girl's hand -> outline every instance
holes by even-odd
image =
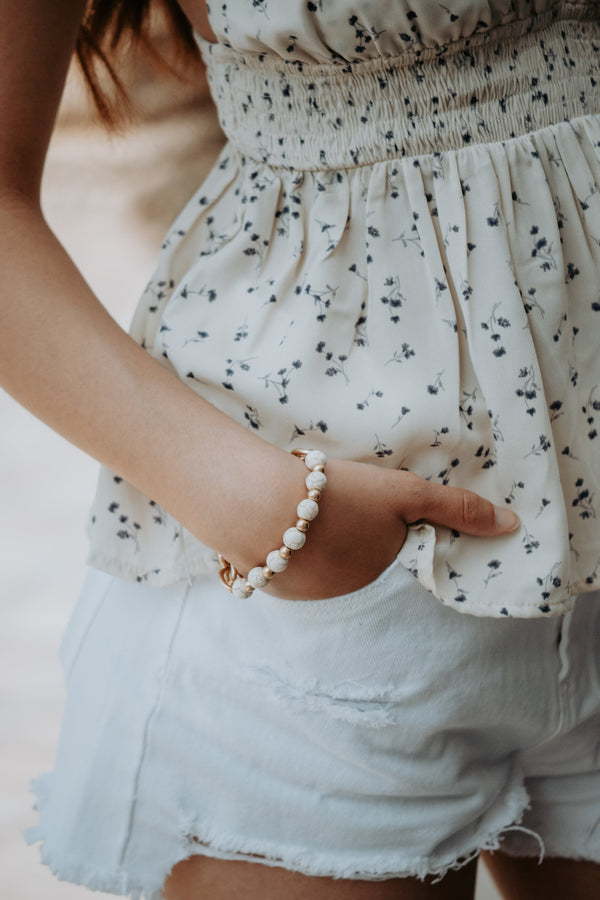
[[[319,515],[311,524],[305,547],[293,554],[286,572],[274,577],[265,592],[286,599],[317,600],[354,591],[373,581],[395,558],[406,537],[407,525],[422,519],[474,535],[491,536],[505,534],[518,526],[518,517],[506,508],[499,508],[471,491],[432,483],[409,472],[388,469],[373,465],[336,459],[329,462],[326,471],[328,483],[323,492]],[[289,524],[293,524],[295,509],[288,511]]]

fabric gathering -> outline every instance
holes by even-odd
[[[40,823],[28,831],[28,841],[43,841],[42,859],[61,878],[138,900],[158,900],[170,868],[192,854],[253,861],[336,878],[440,877],[489,848],[525,856],[554,855],[600,861],[600,352],[600,3],[575,0],[366,0],[229,1],[209,9],[218,44],[197,36],[226,143],[207,178],[172,224],[129,332],[156,360],[234,420],[285,451],[310,446],[336,457],[410,471],[439,484],[466,487],[518,513],[521,529],[501,537],[476,537],[427,522],[413,523],[396,559],[374,582],[352,593],[315,601],[289,601],[257,592],[242,600],[222,591],[217,556],[148,496],[103,466],[89,515],[89,570],[61,648],[68,695],[55,769],[35,780]]]

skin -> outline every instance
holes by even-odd
[[[309,877],[281,868],[271,867],[244,861],[227,861],[195,856],[175,866],[165,885],[164,892],[165,900],[252,900],[363,900],[455,900],[469,900],[473,898],[476,874],[476,860],[459,870],[449,872],[438,884],[432,884],[430,879],[423,881],[415,879],[395,879],[379,882]]]
[[[0,301],[0,385],[49,426],[153,498],[207,545],[220,551],[243,572],[262,560],[289,524],[289,512],[304,494],[304,466],[299,460],[260,439],[210,405],[139,347],[109,316],[48,227],[41,212],[39,191],[42,169],[76,35],[85,5],[83,0],[0,0],[0,263],[4,285]],[[512,523],[498,524],[492,503],[468,491],[432,484],[410,473],[334,459],[328,467],[327,499],[314,526],[314,537],[296,558],[277,587],[279,597],[313,599],[354,590],[374,579],[392,560],[402,543],[408,523],[424,519],[476,535],[500,535],[509,529]],[[311,878],[254,863],[231,862],[195,857],[176,866],[165,887],[166,900],[237,898],[289,898],[383,900],[387,898],[470,898],[473,892],[474,864],[434,885],[410,879],[376,883]],[[181,5],[210,41],[204,5],[188,1]],[[578,892],[578,864],[570,863],[570,898],[589,897],[589,866],[585,872],[585,894]]]
[[[556,858],[546,858],[540,866],[535,858],[524,858],[512,857],[499,852],[491,853],[485,852],[481,854],[504,900],[531,900],[538,897],[553,900],[586,900],[600,896],[600,864],[591,861]]]

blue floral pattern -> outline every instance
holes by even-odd
[[[466,486],[520,514],[521,531],[495,539],[476,538],[430,524],[411,525],[400,559],[442,602],[471,615],[532,617],[566,612],[574,594],[596,589],[600,582],[600,517],[597,512],[600,477],[600,92],[600,3],[452,0],[444,4],[411,0],[226,1],[210,9],[217,45],[199,39],[227,142],[211,172],[172,226],[130,332],[157,359],[195,390],[244,426],[286,450],[309,443],[331,455],[412,471],[441,484]],[[125,578],[163,585],[215,566],[215,554],[127,482],[103,468],[90,516],[91,564]]]

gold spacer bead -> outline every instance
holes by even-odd
[[[273,570],[269,567],[265,565],[262,569],[262,573],[265,578],[267,579],[271,579],[274,575],[275,574]]]
[[[310,527],[310,523],[308,520],[300,518],[297,522],[295,527],[302,533],[306,533]]]
[[[318,502],[321,498],[321,491],[316,489],[312,489],[308,491],[308,499],[310,499],[316,502]]]
[[[248,593],[250,593],[250,594],[254,592],[254,588],[249,582],[245,582],[243,586],[244,590]]]
[[[325,470],[325,467],[322,465],[317,465],[312,468],[312,471],[321,472],[322,474]]]
[[[291,549],[284,545],[279,548],[279,553],[280,557],[284,559],[288,559],[291,557],[292,553]]]

